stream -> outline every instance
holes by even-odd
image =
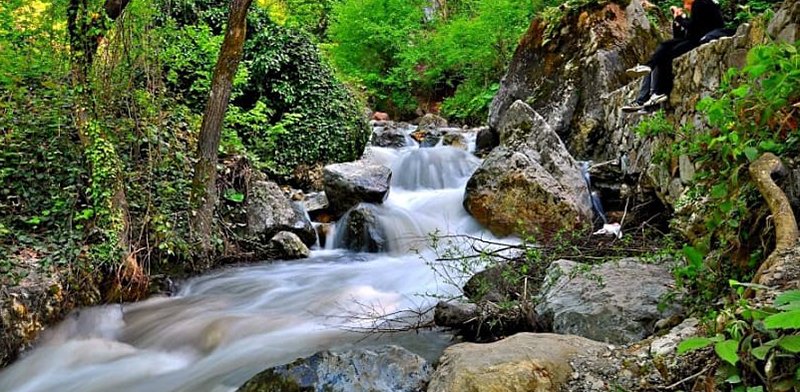
[[[442,297],[454,296],[467,276],[436,262],[437,254],[467,245],[451,241],[447,235],[464,234],[496,241],[461,207],[466,181],[481,162],[467,151],[441,146],[422,148],[415,145],[400,149],[369,147],[365,159],[393,168],[392,187],[388,199],[374,210],[388,241],[388,253],[376,254],[358,253],[336,248],[335,237],[326,241],[328,249],[314,249],[310,258],[298,261],[266,263],[223,269],[181,283],[174,296],[153,298],[139,303],[93,307],[76,311],[59,325],[43,333],[35,348],[0,374],[0,391],[17,392],[52,391],[98,392],[115,391],[234,391],[259,371],[325,350],[392,344],[401,345],[431,361],[436,359],[452,338],[439,330],[390,334],[364,334],[375,327],[390,328],[396,326],[371,315],[428,309]],[[437,249],[430,248],[431,233],[440,237]],[[414,312],[409,312],[409,322],[413,322]],[[474,135],[468,140],[474,146]]]

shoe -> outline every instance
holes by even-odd
[[[640,110],[644,108],[644,106],[643,105],[638,103],[639,102],[632,102],[631,104],[625,105],[621,107],[622,112],[635,112]]]
[[[666,94],[653,94],[648,101],[643,104],[643,107],[646,108],[652,107],[664,102],[667,101],[668,97]]]
[[[630,76],[634,77],[635,76],[642,76],[648,74],[652,72],[652,68],[646,65],[642,65],[640,64],[638,65],[627,70],[626,69],[626,73]]]

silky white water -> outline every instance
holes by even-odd
[[[262,264],[213,272],[184,283],[174,297],[152,299],[138,303],[83,309],[42,335],[35,349],[0,374],[0,391],[74,391],[79,392],[134,391],[232,391],[261,370],[327,349],[384,343],[401,344],[418,353],[435,357],[446,343],[446,336],[436,333],[400,335],[364,340],[365,334],[354,332],[373,328],[376,319],[367,316],[377,313],[387,314],[408,309],[427,309],[438,300],[428,294],[451,295],[458,291],[434,272],[436,252],[429,247],[429,235],[467,234],[492,239],[462,208],[464,184],[480,162],[470,154],[447,146],[422,149],[411,147],[399,150],[372,148],[366,159],[393,167],[393,185],[386,203],[376,207],[378,218],[389,242],[389,254],[362,254],[341,250],[316,250],[308,260]]]

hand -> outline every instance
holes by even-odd
[[[683,9],[679,7],[673,6],[672,7],[671,5],[670,10],[674,18],[676,18],[684,14]]]

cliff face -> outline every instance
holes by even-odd
[[[657,30],[648,20],[639,0],[633,0],[626,6],[612,2],[600,6],[596,5],[573,11],[562,22],[563,27],[548,41],[543,39],[545,28],[542,21],[534,21],[519,46],[491,108],[489,124],[494,130],[514,99],[524,100],[543,116],[564,141],[569,151],[576,159],[610,163],[598,172],[592,172],[597,178],[594,186],[618,189],[625,182],[640,195],[654,191],[665,204],[673,206],[695,171],[694,165],[685,156],[668,167],[653,165],[652,154],[672,141],[665,137],[640,138],[635,132],[636,127],[648,114],[623,114],[620,107],[634,100],[638,92],[640,79],[632,80],[625,76],[625,69],[648,58],[657,44]],[[665,110],[667,120],[676,125],[691,124],[697,129],[705,126],[703,117],[695,108],[699,100],[716,92],[724,75],[730,67],[740,68],[745,64],[747,52],[755,45],[773,40],[793,42],[800,37],[800,3],[796,0],[787,0],[767,25],[759,21],[739,27],[734,37],[705,44],[674,61],[675,85]]]
[[[539,19],[534,20],[516,51],[508,71],[490,108],[489,123],[490,128],[497,129],[504,112],[517,100],[523,100],[547,120],[552,129],[568,143],[571,135],[582,127],[592,127],[602,116],[602,94],[616,89],[630,82],[630,78],[625,75],[624,70],[634,65],[653,51],[659,40],[657,29],[650,22],[639,0],[634,0],[628,3],[617,1],[588,5],[579,9],[564,8],[560,11],[564,13],[559,28],[549,27],[546,21]]]

